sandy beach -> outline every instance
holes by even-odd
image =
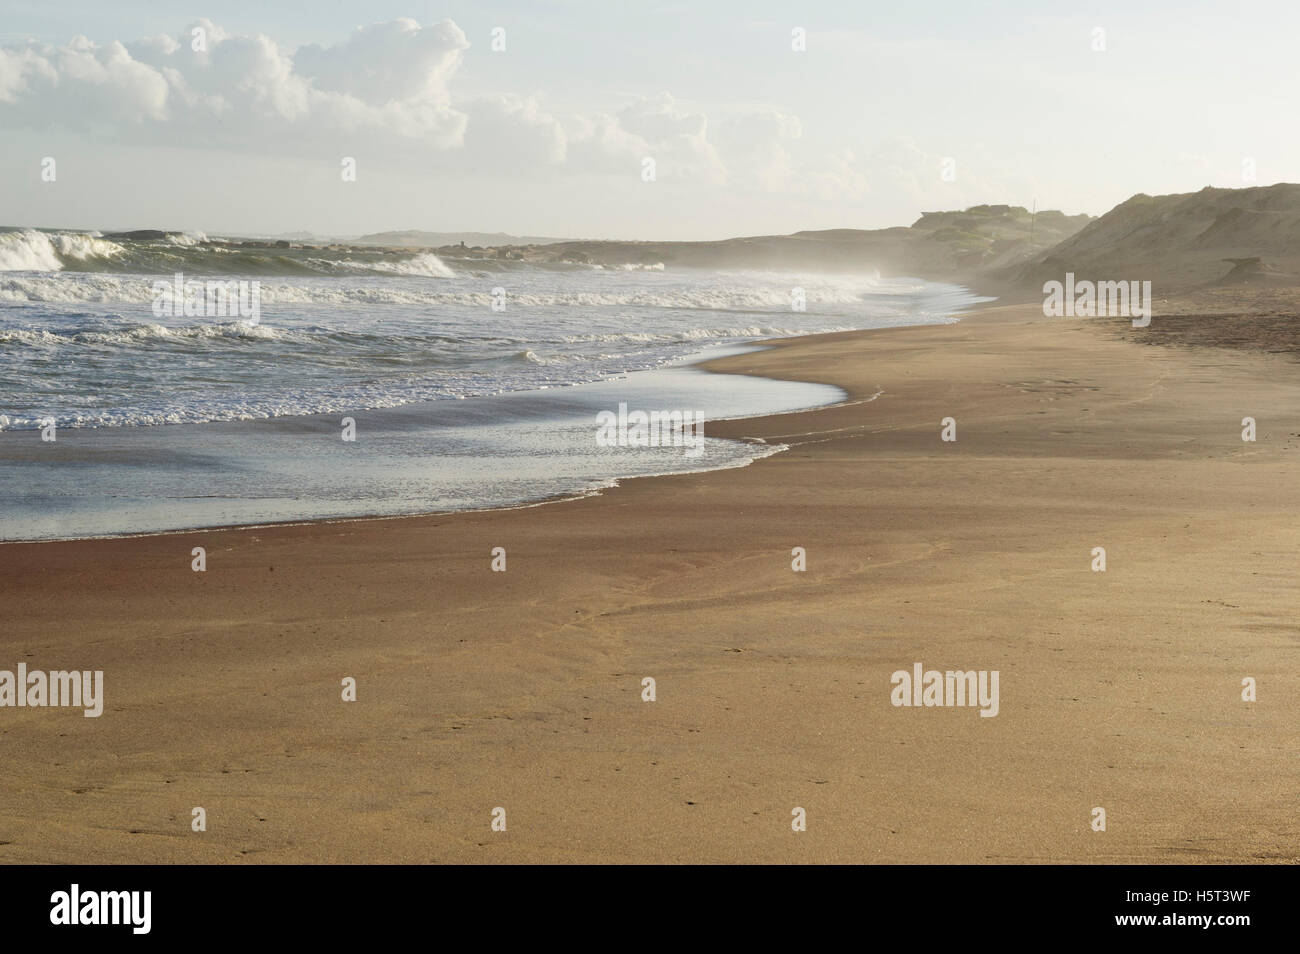
[[[715,362],[711,370],[837,384],[851,395],[840,407],[708,425],[709,434],[786,443],[791,449],[738,470],[635,480],[595,497],[516,510],[0,547],[4,588],[3,667],[103,669],[106,707],[99,719],[68,708],[5,710],[0,859],[7,862],[964,862],[1280,862],[1300,859],[1296,699],[1296,522],[1300,396],[1293,357],[1211,347],[1156,347],[1113,332],[1115,322],[1045,319],[1034,304],[988,309],[957,324],[804,337]],[[927,668],[999,670],[1000,710],[893,707],[890,674],[919,662]],[[1242,417],[1257,418],[1258,441],[1242,442]],[[193,546],[207,548],[207,572],[191,571]],[[506,548],[507,572],[490,570],[492,548]],[[1241,701],[1243,678],[1257,680],[1258,701]],[[807,571],[791,571],[793,547],[806,548]],[[207,831],[191,831],[192,808],[206,809]],[[956,419],[957,441],[939,439],[943,418]],[[1106,808],[1107,831],[1090,829],[1093,808]],[[341,700],[343,678],[356,678],[357,701]],[[791,831],[793,808],[806,809],[807,831]],[[1105,547],[1107,571],[1093,572],[1093,547]],[[506,809],[507,831],[491,830],[495,807]],[[642,702],[643,678],[655,679],[656,701]]]

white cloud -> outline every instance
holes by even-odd
[[[51,83],[57,80],[57,72],[53,66],[37,53],[28,49],[21,49],[9,51],[0,48],[0,103],[16,103],[20,94],[26,93],[34,82],[41,81]]]
[[[668,92],[640,98],[613,115],[574,116],[570,129],[570,162],[573,168],[587,171],[639,176],[643,158],[654,158],[657,179],[688,181],[707,184],[722,184],[728,180],[728,168],[708,137],[709,122],[705,114],[683,110]]]
[[[718,130],[719,147],[732,163],[737,184],[761,191],[781,191],[789,189],[797,174],[795,162],[789,149],[802,137],[802,124],[799,118],[772,109],[748,114],[720,124]]]
[[[446,105],[450,103],[449,84],[461,62],[462,51],[470,46],[462,30],[449,19],[425,28],[413,19],[403,19],[358,28],[346,42],[326,48],[314,44],[299,49],[294,59],[294,68],[299,75],[310,79],[318,90],[352,95],[370,105],[379,106],[394,102]]]
[[[506,92],[460,100],[453,87],[470,41],[450,19],[427,26],[405,18],[358,28],[339,44],[285,49],[268,35],[234,35],[208,20],[196,21],[179,34],[99,45],[79,36],[61,47],[30,41],[0,49],[0,124],[35,129],[64,128],[120,143],[250,152],[265,155],[358,155],[373,163],[427,169],[516,173],[520,176],[640,176],[642,159],[654,158],[658,180],[701,188],[775,193],[815,200],[855,200],[887,192],[926,196],[938,162],[908,142],[849,148],[808,156],[801,119],[775,109],[755,108],[717,120],[665,92],[633,100],[615,112],[551,114],[539,93]],[[204,44],[194,43],[194,30],[202,31]]]
[[[560,121],[543,110],[537,98],[504,94],[473,100],[464,105],[468,115],[464,147],[452,156],[472,168],[497,170],[512,169],[520,172],[550,170],[566,161],[568,137]]]
[[[382,144],[406,140],[437,148],[456,148],[462,141],[467,116],[450,105],[449,83],[469,42],[450,20],[424,28],[410,19],[358,29],[346,42],[327,48],[308,46],[293,54],[265,35],[236,36],[203,19],[192,25],[205,31],[203,48],[195,50],[191,28],[176,37],[149,37],[127,45],[117,42],[99,45],[79,36],[60,48],[30,41],[18,48],[0,49],[0,116],[13,125],[41,128],[52,126],[97,132],[117,141],[186,146],[282,150],[290,144],[306,149],[347,138]]]

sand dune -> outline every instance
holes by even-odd
[[[1194,193],[1157,196],[1135,195],[1063,241],[1035,261],[1014,270],[1015,280],[1029,287],[1072,270],[1079,278],[1106,279],[1142,278],[1169,292],[1214,283],[1231,274],[1237,264],[1231,259],[1261,259],[1253,278],[1276,284],[1300,285],[1300,185],[1280,183],[1271,186],[1238,189],[1206,188]]]

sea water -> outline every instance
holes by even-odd
[[[742,466],[779,448],[705,437],[703,453],[685,455],[680,448],[599,446],[595,416],[625,403],[641,410],[691,410],[713,420],[800,409],[834,402],[844,395],[832,387],[699,372],[686,363],[773,337],[948,321],[977,299],[958,286],[859,275],[506,261],[376,251],[231,247],[181,233],[150,241],[117,241],[86,233],[9,230],[0,238],[0,540],[81,537],[293,520],[400,514],[512,505],[599,490],[623,477]],[[156,286],[180,276],[195,281],[257,281],[260,299],[257,317],[159,316]],[[344,417],[352,419],[355,440],[344,440]]]

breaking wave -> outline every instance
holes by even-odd
[[[123,246],[87,233],[42,233],[32,229],[18,232],[0,233],[0,271],[61,271],[68,261],[83,263],[96,259],[108,261],[124,252]]]
[[[966,301],[951,287],[855,276],[763,270],[664,269],[660,263],[624,269],[448,256],[454,268],[430,252],[319,245],[227,244],[194,232],[109,233],[0,229],[0,424],[0,429],[30,428],[46,416],[73,427],[199,423],[354,410],[567,386],[615,378],[680,360],[711,346],[866,327],[943,322]],[[188,281],[256,282],[257,300],[187,318],[154,310],[179,273]]]
[[[50,232],[26,229],[0,233],[0,272],[75,272],[104,274],[167,275],[182,272],[198,275],[264,276],[367,275],[399,275],[434,278],[454,278],[456,273],[431,252],[401,258],[383,251],[370,252],[353,250],[331,257],[328,249],[310,248],[284,249],[271,246],[233,246],[212,244],[203,232],[165,233],[158,239],[112,241],[95,232]]]
[[[508,294],[510,308],[631,308],[758,312],[789,311],[790,299],[788,288],[752,285],[614,290],[533,291]],[[260,279],[262,305],[287,304],[372,304],[459,306],[478,309],[490,307],[493,300],[488,281],[478,289],[465,288],[445,289],[435,285],[389,285],[382,282],[299,284]],[[154,279],[89,273],[81,274],[0,276],[0,301],[21,302],[152,303]],[[405,262],[392,263],[384,270],[370,265],[371,270],[412,277],[445,277],[438,270],[447,268],[430,254]],[[809,306],[852,305],[861,300],[861,291],[834,287],[807,290]],[[200,281],[205,276],[194,272],[192,277]]]

